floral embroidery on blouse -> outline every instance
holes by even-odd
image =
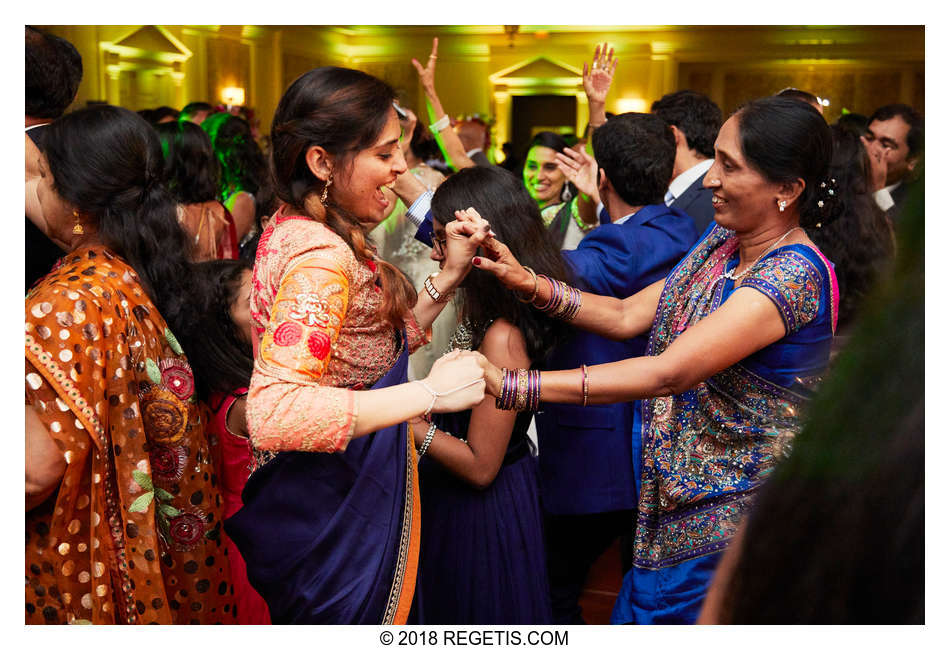
[[[770,298],[779,310],[785,325],[786,335],[795,332],[815,318],[818,312],[821,294],[822,276],[817,267],[800,253],[793,250],[784,249],[777,252],[758,264],[746,278],[742,280],[740,286],[754,288]]]
[[[345,242],[325,226],[310,219],[285,216],[279,212],[264,231],[257,252],[251,298],[251,317],[260,338],[247,404],[248,425],[257,468],[279,451],[335,452],[345,449],[352,435],[356,416],[353,390],[371,386],[390,369],[401,351],[402,336],[377,316],[383,298],[377,290],[375,265],[360,263]],[[410,351],[428,341],[411,316],[406,326]]]
[[[288,315],[292,318],[300,321],[305,325],[309,327],[327,327],[331,319],[329,303],[315,294],[305,294],[301,293],[295,297],[296,304],[288,310]]]

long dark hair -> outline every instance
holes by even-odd
[[[443,225],[455,220],[454,211],[471,207],[490,220],[497,239],[508,246],[516,258],[539,273],[556,279],[568,280],[568,273],[560,252],[551,242],[544,227],[538,206],[518,178],[506,170],[495,166],[465,168],[449,177],[435,192],[431,205],[433,217]],[[534,362],[543,358],[562,338],[566,330],[563,322],[549,318],[533,307],[516,299],[515,295],[488,273],[472,272],[467,275],[461,286],[460,314],[472,324],[474,331],[473,347],[477,347],[490,323],[496,318],[504,318],[521,330],[526,340],[529,358]]]
[[[232,260],[215,260],[193,264],[190,280],[189,309],[177,324],[176,336],[182,346],[193,369],[198,398],[204,400],[213,392],[229,392],[249,385],[253,369],[253,356],[251,343],[246,341],[231,317],[231,308],[239,295],[242,275],[253,267],[243,259]]]
[[[218,197],[220,168],[208,136],[200,126],[186,120],[158,124],[155,127],[160,139],[164,156],[164,177],[167,187],[180,204],[195,204],[213,200]]]
[[[336,158],[336,173],[344,173],[358,152],[373,145],[382,131],[393,108],[394,92],[387,84],[363,72],[339,67],[322,67],[311,70],[295,80],[283,95],[276,110],[271,130],[272,144],[272,173],[275,192],[279,198],[301,213],[307,214],[308,199],[319,197],[324,188],[324,182],[313,175],[306,162],[306,151],[313,146],[320,146]],[[403,328],[406,313],[414,306],[417,295],[411,284],[398,269],[385,261],[376,259],[382,286],[383,302],[380,310],[382,318],[397,328]],[[343,239],[359,261],[373,260],[375,255],[357,215],[351,214],[334,202],[332,184],[325,219],[326,226]]]
[[[772,183],[791,182],[800,177],[805,183],[805,188],[797,199],[801,225],[807,227],[830,223],[840,215],[841,207],[836,194],[829,193],[828,174],[833,148],[830,130],[823,117],[813,107],[799,100],[782,97],[768,97],[749,102],[737,111],[742,152],[745,159]]]
[[[221,169],[220,174],[219,189],[221,200],[225,201],[232,195],[241,191],[253,194],[257,192],[266,173],[266,162],[253,136],[250,126],[245,119],[223,112],[210,115],[199,125],[208,135]]]
[[[808,229],[809,237],[834,264],[840,291],[839,328],[846,328],[852,321],[860,305],[876,280],[888,270],[895,254],[892,228],[886,215],[878,206],[869,191],[869,158],[859,135],[847,127],[836,125],[831,127],[834,149],[829,174],[833,178],[842,209],[842,216],[829,225]]]
[[[105,105],[76,110],[46,126],[45,149],[56,192],[79,211],[95,220],[101,242],[135,269],[144,287],[166,321],[175,322],[183,306],[182,298],[189,290],[188,267],[189,243],[176,218],[176,202],[162,182],[163,158],[157,133],[145,120],[127,109]]]

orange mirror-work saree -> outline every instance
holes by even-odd
[[[32,405],[68,462],[60,487],[46,502],[26,513],[26,623],[211,623],[235,621],[229,566],[221,538],[220,498],[205,431],[206,421],[195,400],[193,375],[183,352],[130,266],[102,247],[85,247],[68,254],[57,268],[31,290],[25,304],[26,403]]]

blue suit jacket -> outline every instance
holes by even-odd
[[[712,203],[712,189],[702,188],[705,174],[696,179],[670,206],[681,210],[689,215],[693,220],[698,233],[703,233],[713,220],[715,212]]]
[[[537,417],[542,502],[546,511],[555,514],[582,514],[634,508],[636,504],[635,467],[639,468],[640,443],[638,431],[631,435],[635,402],[618,404],[586,406],[545,403]],[[621,225],[611,223],[600,226],[585,237],[575,250],[562,252],[574,275],[574,285],[588,292],[622,298],[628,297],[665,276],[698,239],[694,225],[688,214],[661,204],[645,206]],[[647,342],[647,334],[623,341],[614,341],[577,329],[570,339],[558,346],[544,363],[545,369],[556,370],[616,361],[642,355]]]

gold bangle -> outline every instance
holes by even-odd
[[[582,387],[583,399],[582,406],[586,407],[588,403],[589,387],[589,373],[588,369],[586,365],[581,365],[583,379],[582,380]]]
[[[528,371],[525,369],[518,369],[517,384],[517,391],[515,405],[515,410],[522,411],[526,408],[528,393]]]
[[[534,282],[534,289],[529,299],[525,299],[520,296],[518,292],[515,293],[516,299],[524,303],[533,303],[537,296],[539,291],[539,279],[535,271],[530,267],[526,266],[522,267],[532,275]]]

